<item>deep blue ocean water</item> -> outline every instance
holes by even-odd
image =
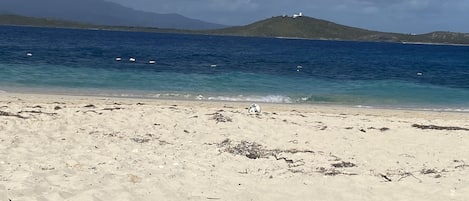
[[[0,91],[23,92],[70,93],[74,94],[156,98],[167,98],[209,100],[327,104],[337,104],[361,106],[469,111],[469,46],[403,44],[395,43],[355,42],[219,36],[128,32],[0,26]],[[136,58],[136,62],[129,62],[130,57]],[[115,57],[121,57],[123,61],[116,61]],[[156,64],[149,64],[149,60],[155,60]]]

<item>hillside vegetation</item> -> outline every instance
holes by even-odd
[[[209,33],[227,35],[250,36],[275,37],[305,38],[310,39],[337,40],[368,41],[397,42],[432,43],[465,44],[469,44],[469,34],[446,32],[434,32],[426,34],[417,35],[372,31],[338,24],[328,21],[307,17],[298,17],[296,18],[279,16],[257,22],[249,25],[209,31]]]
[[[316,19],[308,17],[300,17],[296,18],[288,17],[274,17],[269,19],[264,20],[245,26],[233,27],[212,31],[214,33],[247,36],[281,37],[308,38],[328,39],[351,40],[357,39],[365,35],[374,34],[379,34],[379,32],[374,32],[362,29],[340,25],[328,21]]]
[[[469,34],[465,33],[443,32],[435,32],[418,35],[372,31],[338,24],[328,21],[303,16],[296,18],[279,16],[260,21],[244,26],[239,26],[213,30],[201,30],[197,31],[193,30],[165,29],[141,27],[109,26],[104,26],[49,19],[26,17],[14,15],[0,15],[0,24],[7,25],[19,25],[47,27],[75,28],[86,29],[96,29],[109,30],[130,31],[153,32],[180,33],[218,35],[224,35],[254,37],[281,37],[310,39],[331,40],[364,41],[417,43],[463,44],[469,44]]]
[[[90,24],[77,23],[68,21],[40,18],[28,17],[15,15],[0,15],[0,24],[3,25],[10,25],[31,26],[48,27],[77,28],[87,28],[98,27]]]
[[[0,15],[0,25],[23,26],[43,27],[58,28],[88,29],[110,30],[121,31],[126,31],[149,32],[184,33],[191,33],[194,31],[187,30],[169,29],[165,29],[142,27],[118,26],[111,26],[88,24],[82,23],[62,20],[42,18],[29,17],[14,15]]]

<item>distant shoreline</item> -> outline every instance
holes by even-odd
[[[397,43],[413,45],[429,45],[454,46],[469,46],[469,44],[462,44],[442,43],[437,43],[417,42],[397,42],[377,41],[371,41],[351,40],[337,40],[333,39],[317,38],[308,38],[290,37],[272,37],[275,38],[279,39],[296,40],[310,40],[329,41],[335,41],[354,42],[359,42],[384,43]]]
[[[244,26],[235,26],[226,28],[201,30],[175,29],[149,27],[127,26],[119,26],[99,25],[50,19],[7,15],[0,15],[0,26],[14,26],[27,27],[50,28],[59,28],[89,30],[119,31],[138,32],[170,33],[179,34],[206,35],[252,37],[277,38],[294,39],[317,40],[346,41],[375,42],[401,43],[410,44],[450,45],[469,46],[468,34],[448,32],[437,32],[415,35],[374,31],[346,26],[327,21],[304,16],[300,18],[294,19],[286,18],[278,16],[263,20]]]
[[[446,46],[444,45],[451,46],[469,46],[469,44],[460,44],[444,43],[434,43],[418,42],[400,42],[403,44],[418,45],[439,45]]]
[[[80,30],[101,31],[131,32],[150,33],[180,34],[199,35],[225,36],[232,37],[246,37],[269,38],[281,39],[296,40],[309,40],[326,41],[361,42],[384,43],[397,43],[413,45],[426,45],[457,46],[461,46],[465,47],[469,46],[469,44],[445,43],[418,42],[392,41],[380,41],[358,40],[332,39],[322,38],[308,38],[294,37],[272,36],[246,36],[240,35],[220,34],[216,34],[198,33],[197,31],[183,30],[177,30],[173,32],[170,30],[155,28],[135,28],[138,29],[145,29],[143,30],[122,29],[116,28],[88,28],[72,27],[50,26],[23,25],[0,24],[0,26],[21,27],[39,28],[62,29]]]

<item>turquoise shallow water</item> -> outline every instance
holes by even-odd
[[[381,43],[325,41],[191,35],[58,29],[0,26],[0,90],[9,91],[41,92],[155,98],[173,98],[203,100],[251,101],[260,102],[341,104],[363,106],[461,111],[469,111],[469,46],[418,45]],[[136,58],[136,62],[129,62],[130,57]],[[121,57],[123,61],[116,61],[115,57]],[[149,64],[149,60],[154,60],[156,64]]]

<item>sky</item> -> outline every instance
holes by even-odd
[[[188,17],[205,21],[227,25],[245,25],[274,16],[289,15],[300,12],[307,16],[331,21],[345,25],[380,31],[404,33],[426,33],[434,31],[448,31],[469,33],[469,0],[106,0],[115,2],[134,9],[159,13],[176,13]]]

